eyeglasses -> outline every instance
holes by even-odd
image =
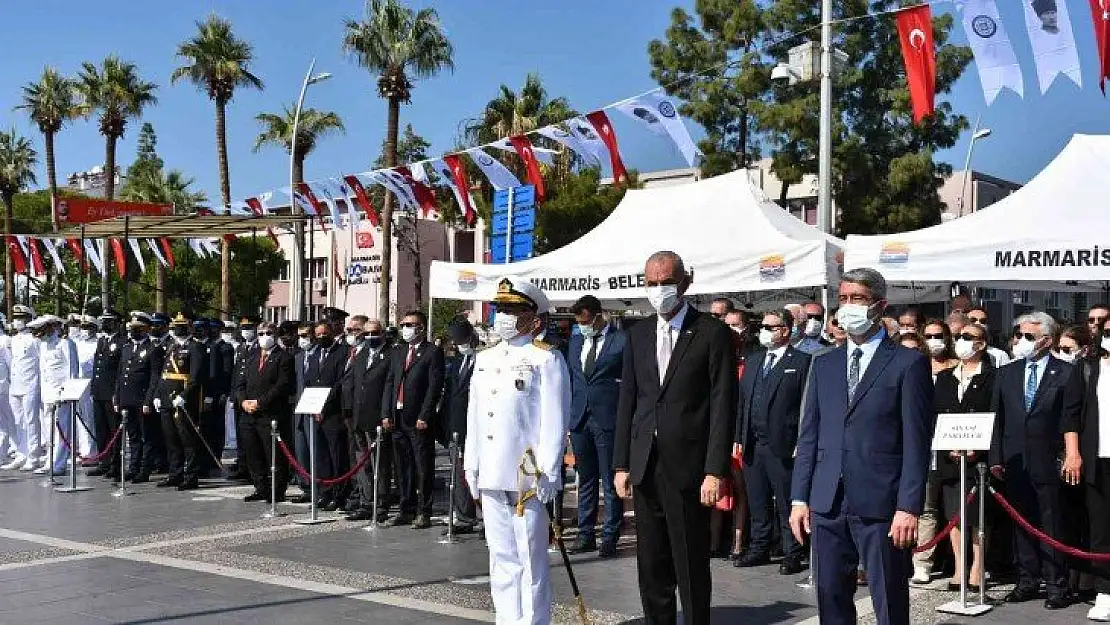
[[[781,324],[777,325],[769,324],[761,324],[761,328],[765,330],[772,331],[786,327]]]
[[[1088,317],[1087,322],[1093,325],[1101,325],[1107,321],[1108,317]]]
[[[938,339],[942,340],[945,338],[943,333],[924,333],[924,338],[928,340],[931,339]]]
[[[360,334],[363,330],[359,328],[346,328],[345,332],[348,334]]]
[[[970,333],[964,332],[959,335],[958,338],[967,341],[980,341],[985,340],[985,337],[980,336]]]
[[[1013,334],[1013,338],[1019,339],[1023,338],[1026,340],[1033,342],[1037,341],[1040,337],[1037,336],[1032,333],[1023,333],[1019,330],[1015,330]]]
[[[1079,351],[1079,347],[1064,346],[1062,345],[1058,348],[1061,353],[1068,354]]]
[[[824,315],[820,314],[812,313],[807,315],[807,319],[812,320],[816,320],[820,321],[824,319]]]
[[[259,336],[274,336],[275,332],[267,330],[263,330],[265,331],[258,331],[257,334]]]
[[[980,324],[986,324],[988,318],[984,316],[972,316],[968,315],[968,320],[973,323]]]
[[[419,326],[419,324],[414,322],[407,322],[401,324],[401,327],[406,328],[415,328]]]

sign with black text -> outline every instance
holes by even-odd
[[[938,415],[934,432],[932,447],[933,451],[986,451],[990,449],[995,417],[994,413],[954,413]]]

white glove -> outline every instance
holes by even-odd
[[[480,497],[478,487],[478,476],[477,471],[467,470],[464,475],[467,487],[473,499],[478,500]]]
[[[211,405],[214,401],[214,398],[210,397],[205,397],[204,400],[204,405],[207,406]]]
[[[156,411],[161,411],[162,403],[162,402],[160,398],[156,398],[154,399],[153,400],[153,405]]]
[[[179,395],[174,397],[171,403],[174,408],[183,408],[186,404],[185,398]]]
[[[544,476],[540,476],[537,481],[536,490],[536,496],[542,504],[547,504],[553,502],[560,489],[558,485],[548,479]]]

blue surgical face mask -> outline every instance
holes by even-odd
[[[592,338],[598,334],[598,330],[591,324],[578,324],[579,331],[582,336],[586,338]]]

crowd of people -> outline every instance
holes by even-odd
[[[575,322],[567,337],[550,328],[547,295],[527,281],[502,280],[492,302],[498,310],[486,341],[463,316],[451,320],[444,337],[432,338],[423,312],[407,312],[396,327],[329,307],[319,322],[262,323],[248,316],[232,322],[146,312],[60,318],[16,305],[0,356],[0,469],[65,474],[71,446],[92,475],[140,483],[164,473],[157,487],[196,490],[202,477],[225,477],[254,484],[245,501],[276,501],[309,502],[312,490],[271,442],[274,426],[301,466],[308,467],[314,436],[319,509],[346,512],[348,518],[423,529],[431,527],[436,445],[454,450],[453,533],[483,531],[491,553],[491,588],[498,613],[544,622],[551,598],[547,574],[548,520],[562,525],[562,482],[571,463],[578,483],[573,554],[617,555],[627,498],[635,511],[640,591],[650,621],[674,623],[679,595],[688,623],[708,623],[711,557],[729,558],[736,567],[776,566],[783,576],[815,568],[822,622],[852,622],[854,586],[868,583],[880,623],[908,623],[908,587],[950,572],[949,590],[959,589],[961,571],[972,590],[1011,573],[1017,583],[1005,601],[1024,602],[1042,596],[1048,610],[1093,597],[1089,619],[1110,622],[1110,569],[1057,552],[1015,526],[993,505],[983,520],[968,506],[968,536],[950,532],[950,551],[937,546],[913,554],[953,518],[972,483],[960,484],[959,453],[930,450],[936,414],[995,413],[991,451],[965,454],[971,463],[987,463],[995,486],[1032,525],[1063,543],[1094,552],[1110,553],[1110,425],[1102,427],[1098,404],[1110,397],[1110,307],[1093,306],[1086,323],[1064,328],[1045,312],[1027,312],[1000,341],[987,311],[963,294],[951,300],[945,317],[926,318],[917,307],[887,308],[885,280],[871,269],[845,273],[833,311],[812,300],[754,314],[721,296],[700,313],[684,296],[690,279],[677,255],[660,251],[645,264],[646,297],[658,314],[636,321],[605,313],[600,299],[585,295],[570,307]],[[297,400],[306,387],[332,389],[317,414],[294,414]],[[62,401],[62,387],[79,378],[89,379],[88,392],[80,402]],[[113,447],[118,430],[127,441],[127,467]],[[237,449],[233,467],[222,465],[225,446]],[[378,471],[365,458],[374,447],[380,452]],[[976,529],[983,521],[990,530],[981,545]],[[963,542],[970,562],[959,561]]]

